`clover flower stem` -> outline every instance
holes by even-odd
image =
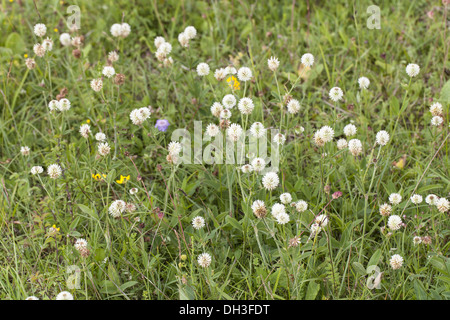
[[[21,82],[14,95],[13,101],[10,108],[10,113],[12,109],[13,110],[14,110],[15,104],[18,96],[20,92],[21,91],[25,81],[28,75],[29,71],[29,69],[27,68],[23,77],[22,78]],[[11,117],[14,119],[16,119],[13,116]]]
[[[401,109],[400,109],[395,123],[394,128],[392,132],[392,138],[393,136],[394,138],[398,122],[403,111],[405,111],[404,108],[405,110],[407,106],[406,103],[406,99],[410,90],[412,79],[412,77],[411,77],[409,82],[408,87],[405,93],[402,104]],[[389,143],[394,139],[392,139],[387,143],[391,144]]]
[[[213,87],[210,79],[208,79],[208,82],[210,87],[215,99],[217,100],[217,96]]]
[[[277,87],[279,99],[280,99],[280,131],[281,133],[283,118],[283,102],[280,91],[279,84],[277,79],[277,75],[275,71],[274,74],[274,75]]]
[[[48,58],[46,59],[47,67],[47,71],[49,79],[50,89],[50,96],[51,98],[53,97],[52,93],[53,94],[52,86],[51,71],[50,63]]]
[[[361,263],[361,260],[363,251],[363,247],[366,233],[367,219],[368,198],[371,191],[376,171],[376,170],[378,166],[378,160],[380,156],[381,149],[381,145],[380,144],[376,160],[374,167],[372,176],[368,191],[366,192],[364,196],[365,200],[364,205],[364,214],[363,231],[360,250],[358,261],[359,262]],[[363,185],[363,189],[364,187],[365,175],[364,173],[364,177],[362,181]],[[366,171],[367,174],[368,167]],[[372,151],[373,153],[373,148]]]
[[[330,257],[330,261],[333,278],[332,284],[333,286],[334,292],[336,295],[336,278],[334,268],[333,258],[331,248],[331,243],[330,239],[331,235],[331,231],[330,224],[328,224],[326,230],[325,234],[327,239],[327,244]]]
[[[229,192],[229,205],[230,217],[233,217],[233,213],[234,211],[233,206],[232,191],[232,187],[230,181],[229,170],[228,165],[226,165],[227,183],[228,190]]]

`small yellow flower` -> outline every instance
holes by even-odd
[[[24,58],[28,58],[28,54],[24,54]]]
[[[56,28],[54,28],[54,32],[57,32],[60,31]]]
[[[227,81],[229,86],[234,90],[239,90],[240,88],[240,82],[238,81],[236,77],[232,76],[231,76],[225,81]]]
[[[126,176],[120,175],[120,179],[115,181],[119,184],[127,183],[126,182],[130,179],[130,175]]]
[[[87,119],[86,122],[89,123],[90,123],[90,119]]]
[[[104,179],[105,178],[108,176],[104,174],[101,175],[97,173],[98,174],[92,174],[92,178],[93,178],[98,181],[98,180],[102,180],[102,175]]]
[[[57,228],[55,224],[54,226],[53,224],[52,229],[57,231],[58,233],[60,230],[60,228]]]

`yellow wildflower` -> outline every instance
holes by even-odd
[[[120,175],[120,179],[115,181],[119,184],[127,183],[126,182],[130,179],[130,175],[126,176]]]
[[[227,81],[229,86],[234,90],[239,90],[240,88],[240,82],[238,81],[236,77],[232,76],[231,76],[225,81]]]

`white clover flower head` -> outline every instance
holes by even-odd
[[[121,215],[126,209],[126,202],[122,200],[114,200],[116,201],[112,202],[108,210],[110,214],[113,218],[117,218],[121,216]]]
[[[415,64],[408,64],[406,68],[406,73],[411,77],[415,77],[419,74],[420,70],[420,69],[419,65]]]
[[[280,63],[278,59],[279,58],[274,57],[270,57],[268,60],[268,66],[270,70],[274,72],[275,71],[278,69]]]
[[[38,43],[33,46],[33,50],[35,54],[39,57],[43,57],[45,54],[46,50],[44,46]]]
[[[102,71],[102,74],[108,78],[111,78],[115,73],[115,69],[111,66],[105,66]]]
[[[323,228],[327,226],[328,224],[328,219],[326,215],[327,214],[320,214],[322,215],[318,215],[315,219],[314,222],[319,225],[319,226]]]
[[[255,172],[260,172],[265,169],[266,164],[265,160],[262,158],[256,157],[258,158],[254,158],[251,163],[252,167]]]
[[[214,124],[209,124],[206,129],[206,134],[212,137],[216,136],[219,132],[220,130],[218,126]]]
[[[68,111],[70,109],[71,105],[70,101],[66,98],[64,98],[60,100],[59,99],[58,108],[61,112]]]
[[[212,259],[210,254],[206,253],[203,253],[199,255],[197,260],[199,265],[204,268],[206,268],[210,266]]]
[[[157,36],[154,40],[154,42],[156,49],[160,49],[159,48],[161,45],[162,44],[166,42],[164,38],[165,37],[159,36]]]
[[[90,126],[87,124],[82,124],[80,127],[79,131],[82,137],[87,139],[88,138],[90,133],[91,133]]]
[[[360,89],[368,89],[368,88],[370,84],[370,80],[366,77],[360,77],[358,80],[358,82]]]
[[[203,217],[197,216],[194,219],[193,217],[192,223],[193,227],[197,230],[201,229],[202,228],[205,226],[205,219]]]
[[[145,122],[144,121],[148,119],[151,115],[150,109],[147,107],[141,107],[143,108],[135,109],[130,113],[130,118],[133,124],[137,125],[141,125]]]
[[[189,47],[189,39],[188,35],[184,32],[183,32],[178,35],[178,40],[181,46],[184,47]]]
[[[110,31],[113,37],[120,37],[124,38],[128,36],[130,34],[131,30],[131,28],[128,23],[121,23],[123,24],[116,23],[111,26]]]
[[[276,218],[281,214],[286,213],[285,209],[285,205],[277,203],[276,203],[272,206],[271,211],[272,215],[275,219]]]
[[[138,191],[138,189],[136,188],[131,188],[129,191],[130,194],[133,195],[137,193]]]
[[[242,67],[238,70],[237,75],[238,73],[238,79],[241,81],[245,82],[251,80],[252,76],[252,71],[247,67]]]
[[[282,204],[286,204],[284,205],[291,203],[292,199],[292,197],[290,193],[284,193],[280,195],[280,202],[281,200]]]
[[[246,115],[251,114],[255,106],[251,98],[245,97],[240,99],[238,104],[238,108],[242,114]]]
[[[348,147],[353,156],[357,156],[361,154],[363,150],[361,141],[358,139],[353,139],[348,142]]]
[[[303,126],[299,126],[301,127],[295,128],[295,130],[294,130],[296,134],[300,134],[304,132],[305,130]]]
[[[434,103],[430,106],[430,112],[431,112],[433,116],[442,116],[443,114],[443,109],[442,104],[441,104],[438,102]]]
[[[314,63],[314,56],[312,54],[308,53],[307,53],[303,55],[302,55],[301,59],[301,63],[304,65],[308,67],[311,67]]]
[[[78,37],[73,37],[71,41],[71,44],[76,47],[80,47],[82,45],[83,41],[83,39],[81,37],[77,36]]]
[[[30,155],[30,148],[27,146],[22,146],[20,149],[20,151],[23,156],[27,156]]]
[[[284,144],[286,140],[286,139],[285,135],[284,135],[280,133],[279,133],[275,135],[273,139],[273,142],[277,144],[278,145],[284,145]]]
[[[45,25],[46,24],[39,23],[34,26],[34,34],[39,37],[43,37],[46,33],[47,29]]]
[[[131,28],[129,24],[127,23],[122,23],[121,26],[122,30],[121,33],[121,37],[125,38],[126,37],[130,34],[131,30]]]
[[[75,249],[79,251],[83,249],[87,248],[88,243],[85,239],[81,238],[79,239],[77,239],[74,245]]]
[[[197,67],[196,69],[199,76],[207,76],[209,73],[210,72],[210,68],[208,64],[206,63],[200,63]]]
[[[262,183],[265,189],[269,191],[274,190],[279,184],[279,179],[278,175],[274,172],[269,172],[265,174],[262,180]]]
[[[99,132],[95,135],[95,139],[100,142],[104,141],[106,140],[106,136],[103,132]]]
[[[184,32],[188,38],[190,40],[195,38],[197,34],[197,30],[193,26],[189,26],[185,28]]]
[[[47,37],[47,39],[43,40],[43,43],[42,44],[46,51],[52,51],[53,47],[53,40]]]
[[[211,107],[211,111],[212,115],[216,117],[220,117],[220,115],[223,109],[224,109],[222,105],[218,102],[214,102],[212,106]]]
[[[227,66],[225,69],[226,72],[229,76],[230,74],[233,75],[237,73],[237,72],[236,68],[232,66]]]
[[[308,207],[308,206],[307,202],[303,200],[300,200],[296,202],[295,205],[296,210],[301,213],[302,212],[306,211]]]
[[[162,61],[169,55],[172,50],[172,46],[169,42],[165,42],[161,44],[160,45],[155,54],[158,59],[158,60]]]
[[[111,32],[112,36],[116,37],[120,37],[122,30],[121,24],[115,23],[117,24],[113,24],[110,29],[110,34]]]
[[[92,79],[90,83],[91,88],[96,92],[102,91],[101,90],[103,86],[103,80],[100,78],[96,79]]]
[[[170,155],[177,155],[182,151],[182,147],[180,143],[176,141],[171,141],[168,146],[168,151]]]
[[[344,127],[344,132],[345,136],[349,137],[353,136],[357,133],[357,129],[355,125],[351,124],[349,124]]]
[[[389,202],[393,205],[398,205],[402,200],[402,198],[400,194],[396,193],[392,193],[389,197]]]
[[[265,136],[267,130],[265,129],[263,124],[260,122],[255,122],[251,125],[250,129],[250,133],[253,137],[258,138]]]
[[[447,212],[450,208],[450,202],[445,198],[441,198],[436,202],[436,206],[439,212],[443,213]]]
[[[380,130],[376,135],[376,142],[381,146],[385,146],[389,141],[389,139],[390,137],[388,132],[384,130]]]
[[[43,168],[40,166],[34,166],[32,167],[30,172],[34,175],[39,174],[43,172]]]
[[[389,216],[391,214],[392,210],[392,209],[391,205],[390,205],[386,203],[382,204],[384,205],[381,205],[379,210],[381,215],[384,216]]]
[[[224,79],[227,75],[227,74],[224,68],[218,68],[220,69],[216,69],[214,73],[214,78],[215,76],[216,80],[220,81]]]
[[[421,203],[423,200],[422,196],[417,194],[413,194],[415,195],[412,195],[410,199],[412,203],[416,204],[416,205]]]
[[[336,102],[340,101],[343,97],[343,92],[341,88],[337,87],[333,87],[329,92],[329,96],[332,101]]]
[[[169,58],[165,58],[163,61],[164,68],[165,67],[167,67],[173,64],[173,58],[171,57],[167,57]]]
[[[310,238],[314,237],[317,234],[322,230],[322,228],[319,224],[315,223],[312,223],[310,227]]]
[[[432,205],[436,205],[436,203],[439,199],[439,197],[438,197],[434,194],[430,194],[426,196],[425,201],[427,204]]]
[[[60,292],[56,297],[56,300],[74,300],[72,294],[70,292],[66,291],[64,291]]]
[[[26,300],[41,300],[35,296],[30,296],[25,299]]]
[[[339,139],[337,142],[337,148],[340,150],[347,148],[348,145],[347,140],[342,138],[343,139]]]
[[[223,119],[230,119],[232,115],[231,111],[228,109],[223,109],[220,114],[220,118]]]
[[[249,164],[246,164],[242,166],[241,169],[241,170],[244,174],[249,173],[253,171],[253,167]]]
[[[111,148],[107,142],[103,142],[98,145],[98,152],[101,156],[105,156],[109,154],[111,149]]]
[[[267,213],[267,210],[264,201],[260,200],[255,200],[251,206],[252,210],[256,217],[260,219],[265,217]]]
[[[63,46],[70,46],[71,44],[71,38],[69,34],[67,33],[62,33],[59,38],[60,42]]]
[[[281,213],[276,217],[276,219],[277,223],[280,224],[284,225],[285,224],[289,222],[290,220],[290,219],[289,215],[285,212]]]
[[[62,171],[61,167],[57,164],[52,164],[47,168],[47,172],[50,177],[50,178],[55,179],[59,178],[61,176],[62,172]]]
[[[295,99],[291,99],[288,103],[287,105],[287,109],[290,114],[297,114],[299,111],[301,106],[300,105],[299,101]]]
[[[227,134],[228,136],[231,140],[236,142],[239,138],[242,135],[243,131],[242,127],[238,124],[234,123],[233,122],[227,130]]]
[[[402,267],[404,261],[402,257],[400,255],[396,254],[392,256],[390,260],[390,264],[392,268],[392,269],[396,270]]]
[[[27,58],[25,61],[25,66],[26,64],[27,68],[31,70],[35,68],[36,66],[36,61],[32,58]]]
[[[416,245],[420,244],[422,241],[421,237],[417,236],[416,235],[413,239],[413,244]]]
[[[237,101],[235,96],[232,94],[226,94],[222,100],[222,102],[223,106],[227,109],[231,109],[235,106]]]
[[[319,135],[321,139],[322,140],[326,143],[332,141],[334,137],[334,131],[331,127],[327,126],[323,126],[319,131]]]
[[[391,229],[393,231],[398,230],[401,228],[402,224],[402,220],[400,216],[396,215],[392,215],[390,216],[389,217],[388,222],[387,224],[390,230]]]
[[[436,127],[439,126],[443,123],[444,119],[440,116],[434,116],[431,120],[431,124]]]
[[[314,133],[314,143],[319,147],[323,147],[325,145],[325,141],[323,140],[322,135],[320,131],[321,130],[319,130]]]
[[[108,60],[112,62],[115,62],[119,60],[119,55],[116,51],[112,51],[108,53]]]

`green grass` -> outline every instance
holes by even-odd
[[[449,217],[424,201],[417,207],[408,200],[413,193],[449,198],[450,186],[449,130],[450,68],[448,53],[450,38],[445,26],[447,15],[441,1],[379,1],[381,29],[367,29],[369,1],[101,1],[72,1],[81,9],[81,29],[77,34],[85,37],[79,60],[72,55],[73,47],[62,47],[58,36],[66,31],[66,1],[0,1],[0,114],[0,299],[24,299],[30,295],[53,300],[60,291],[70,291],[76,299],[450,299]],[[171,164],[165,159],[173,130],[184,127],[194,134],[194,121],[219,124],[209,107],[231,91],[225,80],[219,83],[213,76],[215,69],[230,65],[250,67],[253,79],[236,91],[236,97],[251,96],[256,106],[246,122],[233,107],[231,123],[262,122],[266,128],[281,128],[288,139],[281,150],[280,185],[270,193],[263,188],[260,174],[242,174],[237,165]],[[291,221],[283,226],[276,223],[269,210],[283,192],[308,203],[308,210],[300,214],[287,205]],[[388,236],[379,231],[388,221],[378,210],[393,192],[400,193],[404,199],[391,213],[401,216],[406,226]],[[120,58],[113,65],[117,73],[125,74],[125,84],[118,86],[105,77],[102,93],[91,90],[89,81],[100,77],[109,51],[118,50]],[[32,33],[35,23],[44,23],[55,46],[42,58],[36,57],[36,68],[30,71],[25,65],[25,56],[34,58],[33,45],[41,41]],[[363,153],[356,158],[347,150],[338,150],[335,141],[344,137],[343,127],[352,122],[357,128],[356,138],[363,143]],[[163,67],[156,57],[155,36],[163,36],[172,46],[173,66]],[[112,202],[119,199],[137,204],[137,210],[115,220],[107,211]],[[47,106],[66,87],[71,105],[69,112],[50,112]],[[326,124],[335,130],[334,140],[319,148],[314,144],[314,133]],[[33,166],[47,167],[58,162],[64,170],[60,179],[50,179],[45,170],[39,177],[29,173]],[[130,123],[130,111],[152,105],[152,116],[140,127]],[[94,134],[104,131],[112,148],[110,155],[98,158]],[[317,236],[309,239],[311,222],[319,213],[328,215],[329,223]],[[432,127],[429,106],[438,100],[444,106],[443,125]],[[177,38],[187,25],[196,27],[198,34],[187,49],[180,46]],[[119,41],[111,36],[110,26],[123,20],[132,30],[129,36]],[[282,99],[287,92],[302,104],[298,115],[288,115]],[[379,290],[368,288],[368,267],[377,266],[382,274]],[[264,200],[269,211],[265,219],[256,219],[250,205],[257,199]],[[90,255],[84,259],[73,245],[77,238],[87,239]],[[312,52],[316,60],[310,71],[301,71],[301,55]],[[333,104],[327,93],[336,85],[344,90],[344,100]],[[375,134],[384,129],[392,136],[388,146],[375,145]],[[213,257],[209,268],[200,268],[196,257],[206,251]],[[212,70],[206,78],[198,77],[195,68],[201,62],[207,62]],[[393,270],[388,262],[394,253],[404,257],[403,267]],[[419,64],[420,75],[411,79],[404,70],[408,63]],[[275,76],[267,67],[267,59],[275,55],[281,62]],[[153,128],[157,119],[167,119],[171,123],[166,133]],[[93,134],[86,140],[79,133],[80,125],[88,121]],[[195,216],[205,217],[206,227],[196,231],[191,223]],[[68,289],[67,279],[79,273],[80,288]],[[413,236],[431,236],[431,244],[413,245]],[[371,82],[368,90],[359,90],[358,77],[367,76]],[[298,235],[302,241],[298,247],[289,246],[289,240]],[[21,156],[20,146],[30,146],[30,156]],[[116,182],[122,175],[131,177],[124,185]],[[102,182],[91,178],[97,173],[106,175]],[[68,266],[78,266],[80,273],[67,272]],[[60,230],[53,235],[48,231],[53,224]],[[337,190],[344,194],[336,200],[331,197]],[[128,193],[132,187],[140,189],[136,196]],[[433,8],[434,20],[426,17]],[[396,165],[404,157],[404,166]],[[295,132],[302,125],[304,133]]]

